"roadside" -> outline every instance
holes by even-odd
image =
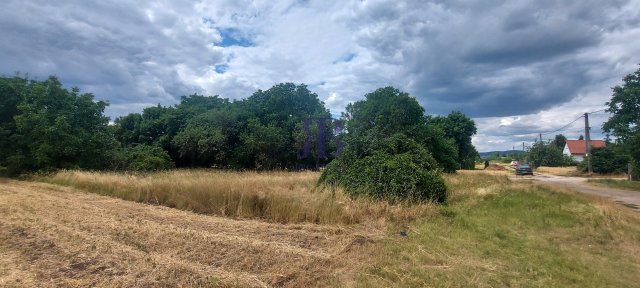
[[[593,185],[588,182],[589,178],[578,177],[560,176],[545,174],[537,174],[532,177],[512,177],[512,179],[524,180],[525,179],[531,179],[538,182],[552,186],[558,186],[579,192],[594,195],[600,196],[611,199],[616,202],[635,210],[636,211],[640,212],[640,193],[632,191]]]

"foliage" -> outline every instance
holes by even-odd
[[[445,117],[441,116],[435,117],[431,119],[431,122],[442,129],[447,137],[453,139],[458,151],[458,163],[462,169],[474,169],[475,163],[475,159],[480,156],[472,143],[472,136],[476,134],[477,130],[474,121],[459,111],[454,111]]]
[[[305,85],[295,85],[291,83],[277,84],[268,90],[259,90],[245,100],[232,102],[217,96],[204,96],[195,94],[181,98],[181,103],[173,107],[151,107],[144,109],[142,114],[135,113],[116,119],[116,137],[125,146],[143,144],[159,146],[167,151],[178,167],[223,167],[265,169],[275,169],[292,168],[312,162],[315,167],[328,162],[330,153],[321,160],[316,153],[312,159],[299,159],[300,139],[305,136],[301,131],[300,123],[311,120],[324,119],[330,124],[331,115],[316,94],[309,91]],[[324,147],[335,147],[329,144],[331,136],[323,140]],[[326,124],[326,135],[330,135],[332,127]]]
[[[592,148],[590,161],[592,166],[593,172],[605,174],[610,173],[625,173],[627,169],[628,158],[621,151],[622,147],[614,144],[610,144],[605,147]],[[582,161],[578,166],[578,170],[585,172],[587,170],[586,161]]]
[[[100,101],[94,101],[93,95],[88,93],[79,94],[79,88],[64,89],[58,79],[53,76],[43,81],[29,80],[17,77],[11,78],[2,78],[0,85],[3,101],[0,131],[4,134],[0,143],[1,147],[0,166],[7,167],[8,174],[15,175],[26,171],[47,170],[66,168],[102,169],[106,166],[108,152],[116,143],[108,128],[108,118],[102,115],[107,103]]]
[[[174,165],[166,151],[159,147],[151,145],[141,144],[131,147],[123,148],[112,151],[111,166],[110,168],[114,170],[133,171],[154,171],[170,169],[174,167]]]
[[[528,149],[525,160],[535,167],[545,166],[549,167],[570,166],[573,162],[570,157],[564,155],[562,149],[557,146],[554,142],[547,143],[543,142],[536,142]]]
[[[445,187],[436,162],[427,150],[416,142],[399,133],[383,140],[372,142],[375,137],[367,137],[350,142],[347,150],[328,165],[319,179],[319,183],[342,187],[349,194],[353,196],[365,195],[377,199],[385,199],[392,202],[403,200],[418,201],[431,200],[437,202],[445,202],[447,196]]]
[[[562,150],[564,149],[566,142],[567,138],[563,135],[561,134],[557,134],[559,135],[556,135],[552,143],[556,146]]]
[[[617,137],[616,142],[621,145],[620,152],[628,157],[628,161],[634,166],[634,172],[640,174],[640,77],[640,68],[633,73],[628,75],[623,78],[624,84],[613,87],[613,94],[611,100],[605,104],[609,107],[605,110],[611,114],[611,117],[604,123],[602,127],[605,132],[610,133]]]
[[[439,163],[429,151],[430,147],[446,146],[446,142],[441,142],[433,135],[444,136],[444,132],[437,127],[428,125],[424,110],[414,98],[392,87],[386,87],[365,95],[365,100],[358,101],[349,105],[344,116],[348,132],[344,137],[346,144],[344,152],[328,165],[319,180],[320,184],[343,187],[348,194],[353,196],[364,195],[379,199],[386,199],[390,201],[408,200],[446,202],[446,188],[440,175],[439,166],[447,165],[445,161]],[[439,150],[441,156],[455,159],[452,150]]]
[[[622,142],[623,142],[640,133],[640,68],[632,74],[627,75],[623,78],[624,84],[613,88],[613,94],[611,100],[606,103],[607,107],[606,111],[612,114],[608,121],[603,124],[603,131],[610,132]]]

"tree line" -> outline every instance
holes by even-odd
[[[399,131],[414,141],[433,159],[434,169],[451,172],[461,168],[472,169],[477,152],[471,143],[471,137],[476,131],[475,122],[458,111],[445,116],[426,116],[423,109],[412,96],[391,87],[381,88],[371,93],[378,102],[374,105],[367,105],[357,102],[349,105],[338,122],[332,121],[330,112],[314,93],[305,86],[288,83],[278,84],[266,90],[259,90],[243,100],[231,100],[215,96],[194,95],[182,96],[177,105],[148,107],[139,112],[116,118],[111,124],[103,112],[109,103],[97,101],[91,93],[83,93],[77,88],[65,89],[57,78],[52,76],[44,81],[18,76],[0,78],[0,173],[6,175],[61,169],[122,170],[155,170],[176,167],[211,167],[233,169],[315,169],[326,165],[340,154],[342,142],[347,147],[356,143],[356,138],[374,141],[396,138]],[[368,127],[377,127],[375,133],[360,133]],[[337,123],[344,123],[344,129],[340,130]]]

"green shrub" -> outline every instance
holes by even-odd
[[[155,146],[141,144],[132,147],[116,150],[112,156],[112,170],[145,171],[153,171],[169,169],[174,167],[174,164],[166,151],[159,147]]]
[[[335,187],[339,186],[343,188],[345,192],[353,197],[366,196],[376,199],[383,199],[393,202],[406,200],[411,201],[426,201],[445,202],[447,198],[447,192],[440,170],[436,168],[437,163],[426,149],[412,140],[407,138],[403,135],[395,135],[385,140],[377,142],[366,149],[348,149],[328,165],[321,176],[319,183]]]
[[[591,153],[591,163],[593,172],[598,173],[604,174],[613,173],[623,173],[627,172],[627,165],[629,162],[628,158],[615,147],[615,146],[611,145],[606,147],[600,148],[592,148]],[[578,164],[578,170],[583,172],[587,172],[587,163],[586,159]]]

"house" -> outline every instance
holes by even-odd
[[[576,161],[580,162],[583,161],[586,153],[586,146],[585,140],[567,140],[562,154],[572,157]],[[590,142],[592,148],[601,148],[606,146],[606,142],[602,140],[591,140]]]

